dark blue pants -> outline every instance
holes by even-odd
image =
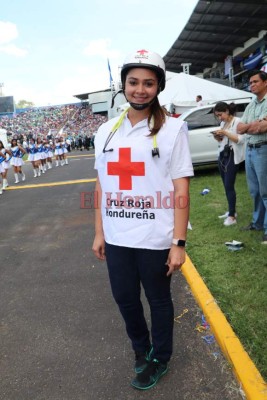
[[[234,154],[232,149],[228,157],[223,157],[223,152],[220,153],[218,163],[220,173],[225,190],[226,195],[228,203],[229,216],[235,217],[236,209],[236,198],[235,183],[236,177],[238,170],[239,165],[234,163]]]
[[[142,285],[150,307],[151,317],[151,335],[153,350],[153,357],[162,362],[169,362],[172,353],[174,313],[170,287],[171,280],[171,276],[167,277],[166,274],[168,269],[165,264],[168,256],[169,250],[158,250],[136,249],[111,245],[106,243],[106,257],[112,291],[114,298],[118,305],[126,325],[126,330],[131,342],[134,350],[144,352],[150,348],[151,343],[150,336],[146,320],[145,321],[143,306],[140,298]]]

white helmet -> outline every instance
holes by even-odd
[[[139,50],[134,53],[128,55],[125,60],[121,69],[121,80],[123,88],[125,84],[126,76],[129,70],[133,68],[138,68],[138,67],[151,69],[151,70],[155,71],[158,77],[159,83],[159,87],[160,91],[163,91],[165,87],[165,80],[166,82],[165,73],[165,64],[161,56],[160,57],[157,53],[146,50]]]

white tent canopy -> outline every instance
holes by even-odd
[[[196,100],[195,101],[197,95],[202,95],[203,103],[206,104],[212,103],[218,101],[246,98],[251,98],[252,94],[248,92],[216,83],[191,75],[183,73],[175,73],[167,72],[166,86],[163,92],[159,96],[160,104],[164,106],[168,109],[172,105],[176,106],[176,110],[180,108],[184,111],[197,105]]]

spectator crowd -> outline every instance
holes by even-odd
[[[39,136],[43,139],[49,139],[61,136],[69,137],[69,138],[74,144],[82,141],[83,146],[85,146],[86,138],[92,138],[100,125],[107,120],[107,117],[99,114],[93,114],[89,108],[84,108],[81,106],[73,104],[68,105],[38,108],[32,108],[24,112],[17,113],[11,117],[7,116],[0,117],[0,128],[5,129],[10,140],[13,138],[19,139],[21,143],[25,140],[27,141],[31,138],[37,139]]]
[[[93,114],[90,109],[73,104],[61,106],[38,108],[32,108],[11,116],[4,116],[0,117],[0,129],[5,129],[6,131],[9,144],[5,149],[4,143],[0,140],[0,195],[9,186],[7,178],[8,172],[12,167],[16,184],[26,179],[23,169],[24,162],[23,159],[28,152],[27,160],[31,162],[35,179],[52,167],[52,158],[55,158],[55,167],[59,166],[68,165],[67,154],[72,149],[76,149],[80,150],[94,148],[94,136],[100,125],[107,120],[107,117],[99,114]]]

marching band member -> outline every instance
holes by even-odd
[[[11,149],[12,157],[10,163],[13,167],[15,179],[15,183],[19,183],[19,178],[18,174],[21,174],[22,180],[24,182],[26,178],[24,173],[22,170],[22,165],[24,165],[24,162],[22,158],[25,153],[26,155],[26,152],[24,148],[19,144],[18,143],[17,139],[12,139],[11,142],[11,146],[10,151]]]
[[[59,165],[59,161],[63,162],[62,161],[62,157],[63,153],[62,145],[59,138],[57,136],[55,139],[55,145],[54,143],[55,148],[55,152],[54,152],[56,159],[56,167],[60,166]]]
[[[5,170],[3,166],[4,165],[2,165],[6,158],[6,156],[1,150],[0,148],[0,171],[2,178],[3,176],[3,174]],[[0,195],[3,194],[3,188],[4,190],[3,185],[4,187],[3,183],[3,181],[1,186],[0,184]]]
[[[37,152],[36,159],[38,163],[39,170],[38,172],[38,176],[42,175],[41,174],[42,171],[43,175],[45,172],[44,161],[43,161],[45,157],[44,152],[43,146],[43,142],[40,136],[39,138],[38,136],[37,141]]]
[[[27,147],[28,157],[28,161],[31,162],[33,169],[35,179],[38,175],[38,172],[39,168],[38,163],[36,159],[37,149],[37,147],[35,143],[35,139],[33,138],[31,138]]]
[[[10,168],[10,161],[12,157],[12,152],[8,149],[5,148],[2,141],[0,141],[0,151],[4,154],[5,158],[2,162],[2,166],[3,170],[1,173],[3,181],[3,185],[2,189],[5,190],[6,187],[8,187],[7,175]]]
[[[52,167],[53,150],[53,143],[50,139],[49,143],[47,140],[45,144],[47,155],[47,161],[48,169],[51,169]]]
[[[67,144],[63,137],[60,138],[61,145],[63,150],[62,159],[61,165],[65,165],[64,164],[68,165],[67,152],[68,154],[67,145]]]

